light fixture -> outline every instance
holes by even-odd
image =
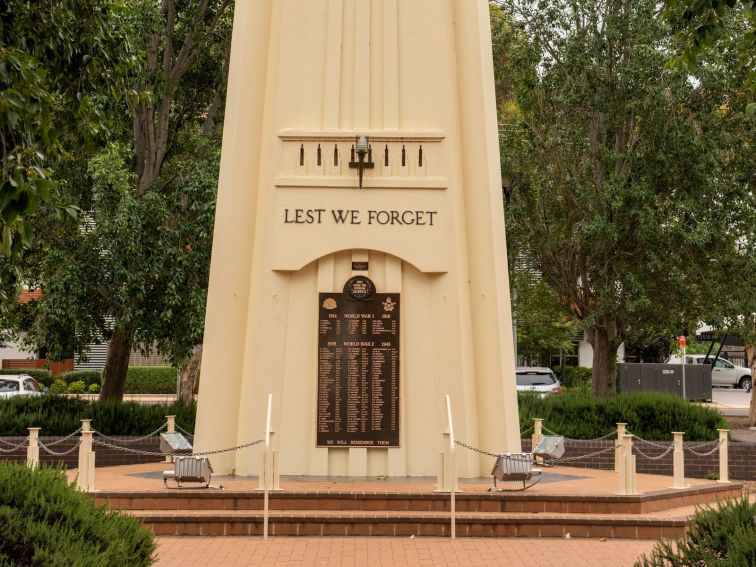
[[[354,144],[351,149],[351,160],[349,164],[350,168],[358,169],[359,173],[359,188],[362,188],[363,184],[363,175],[364,169],[374,169],[374,164],[372,160],[372,149],[366,136],[357,136]],[[355,150],[356,152],[357,161],[355,161]]]

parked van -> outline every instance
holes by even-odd
[[[719,358],[716,361],[712,369],[712,386],[730,386],[748,390],[751,388],[752,382],[751,372],[748,368],[737,366],[726,360]],[[714,356],[710,355],[707,360],[706,355],[700,354],[701,355],[685,355],[686,364],[701,364],[705,363],[710,365],[714,360]]]

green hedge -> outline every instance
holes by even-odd
[[[28,427],[42,427],[41,435],[67,435],[81,426],[81,419],[92,419],[93,428],[108,435],[146,435],[164,424],[166,415],[176,415],[176,422],[186,430],[193,431],[195,419],[196,406],[179,403],[167,404],[141,405],[135,402],[120,402],[116,401],[98,402],[90,402],[82,399],[48,395],[39,397],[18,397],[0,400],[0,434],[10,436],[27,434]]]
[[[570,366],[565,366],[564,371],[564,378],[560,377],[560,368],[558,367],[554,368],[554,371],[561,383],[562,387],[566,388],[575,389],[590,390],[591,386],[591,369],[589,368]]]
[[[618,395],[606,398],[595,398],[590,393],[578,392],[565,392],[561,394],[542,398],[527,394],[519,394],[520,424],[522,431],[533,425],[533,418],[542,418],[546,427],[566,437],[577,439],[595,439],[616,430],[616,422],[625,422],[632,433],[649,440],[672,440],[672,430],[685,432],[685,441],[707,441],[718,439],[717,428],[728,428],[725,419],[715,410],[686,402],[670,394],[651,392]]]
[[[27,374],[44,386],[48,387],[52,384],[53,380],[51,372],[45,369],[29,368],[28,369],[20,368],[18,369],[0,369],[0,375],[10,375]]]
[[[0,566],[44,566],[48,567],[129,566],[139,567],[153,565],[156,545],[153,534],[141,525],[136,518],[95,505],[91,497],[70,487],[63,471],[46,468],[34,470],[24,466],[0,462],[0,484],[3,488],[0,495]]]
[[[125,388],[125,392],[133,394],[176,394],[177,371],[176,368],[168,366],[155,366],[153,367],[129,367]]]
[[[78,381],[83,381],[88,386],[93,383],[97,384],[101,384],[101,371],[97,370],[81,370],[77,371],[72,371],[61,373],[59,378],[63,380],[68,384]]]
[[[177,369],[173,367],[165,366],[140,366],[128,368],[127,378],[125,386],[125,393],[130,394],[176,394]],[[59,377],[69,384],[78,381],[83,381],[88,388],[92,384],[102,384],[102,372],[98,370],[82,370],[63,373]]]
[[[747,496],[738,501],[727,501],[720,503],[717,509],[707,508],[697,510],[684,539],[673,541],[658,540],[649,558],[643,555],[635,564],[636,567],[701,566],[722,566],[743,567],[756,565],[756,503],[750,503]]]

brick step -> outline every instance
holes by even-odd
[[[681,516],[570,514],[474,513],[458,513],[456,532],[458,536],[485,537],[543,537],[608,538],[647,539],[681,537],[685,532],[690,508],[680,509]],[[272,511],[269,516],[269,534],[281,536],[421,536],[444,537],[451,535],[449,513],[400,512],[304,511],[295,512]],[[259,511],[244,511],[156,510],[130,512],[160,536],[260,536],[263,530],[263,514]]]
[[[459,493],[456,498],[457,512],[482,513],[631,514],[644,514],[685,506],[705,504],[729,498],[737,498],[741,495],[742,484],[713,484],[678,490],[650,492],[632,496],[526,493]],[[427,492],[403,493],[336,491],[286,491],[270,493],[270,510],[283,510],[421,512],[448,512],[450,505],[448,494]],[[95,495],[97,504],[107,504],[112,508],[124,510],[212,510],[221,511],[244,510],[261,510],[263,506],[263,493],[254,491],[181,490],[154,492],[100,492]]]

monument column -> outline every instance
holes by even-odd
[[[196,434],[198,451],[240,445],[262,436],[267,393],[273,393],[281,474],[351,476],[432,476],[446,423],[444,394],[451,395],[457,437],[491,452],[520,450],[489,24],[486,0],[247,0],[236,8]],[[212,458],[217,473],[257,474],[259,456],[253,449]],[[468,451],[460,458],[460,474],[470,477],[488,474],[493,463]]]

